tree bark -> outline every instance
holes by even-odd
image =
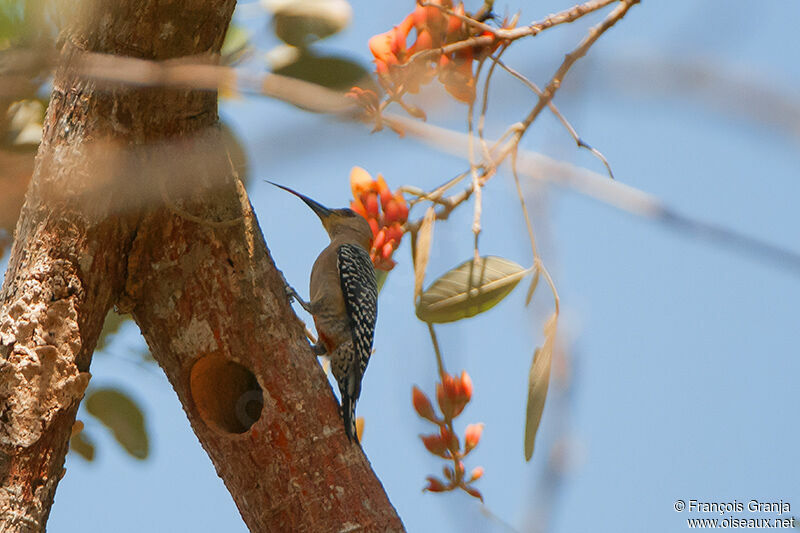
[[[87,50],[157,60],[218,52],[235,3],[231,0],[218,2],[153,0],[110,2],[98,0],[79,3],[64,45],[65,65],[57,72],[35,170],[20,218],[0,304],[0,531],[43,531],[60,477],[75,414],[89,379],[89,361],[110,305],[132,313],[156,358],[178,394],[193,428],[252,531],[401,531],[402,525],[360,448],[347,441],[332,392],[304,337],[302,325],[292,311],[244,191],[228,158],[217,124],[216,93],[186,90],[121,87],[102,91],[69,68],[70,59]]]

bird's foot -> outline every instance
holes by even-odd
[[[283,275],[283,274],[280,270],[279,273],[284,284],[285,292],[286,296],[290,304],[293,300],[298,302],[305,311],[311,314],[311,306],[309,302],[304,301],[297,291],[291,286]]]

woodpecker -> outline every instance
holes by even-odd
[[[357,442],[355,419],[355,406],[361,391],[361,382],[371,354],[377,313],[377,286],[373,264],[368,251],[371,244],[372,232],[368,222],[361,216],[350,209],[330,209],[289,188],[269,182],[303,200],[319,217],[331,240],[330,244],[319,254],[313,266],[310,279],[310,302],[304,302],[293,288],[287,284],[287,293],[312,315],[319,337],[313,348],[315,355],[329,355],[333,374],[339,386],[345,432],[348,438]]]

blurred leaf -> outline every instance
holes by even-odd
[[[58,34],[58,27],[57,20],[52,16],[54,0],[0,0],[0,50],[21,44],[25,45],[34,42],[39,45],[52,40]]]
[[[431,323],[447,323],[470,317],[488,310],[498,303],[509,294],[521,279],[530,271],[511,261],[495,256],[485,256],[476,261],[468,260],[439,278],[422,294],[416,309],[417,316],[420,320]]]
[[[530,285],[528,291],[526,295],[525,305],[528,306],[531,301],[538,284],[540,276],[540,269],[535,266],[535,271]]]
[[[25,2],[21,0],[0,0],[0,49],[4,49],[11,44],[11,42],[25,34],[26,30],[24,22]]]
[[[95,446],[85,434],[85,432],[81,431],[72,436],[69,443],[69,449],[82,457],[86,460],[92,462],[95,456]]]
[[[10,244],[11,240],[24,199],[25,194],[33,172],[35,154],[35,150],[10,150],[0,149],[0,241],[4,244]]]
[[[545,339],[542,347],[535,350],[529,376],[524,448],[526,461],[530,460],[533,454],[535,441],[542,415],[549,385],[553,348],[557,327],[558,313],[553,313],[546,322],[544,328]]]
[[[35,99],[26,99],[12,103],[6,112],[8,117],[2,143],[16,151],[20,149],[31,152],[35,152],[41,140],[43,122],[46,103]]]
[[[281,43],[264,53],[264,58],[267,64],[267,68],[272,71],[282,68],[298,60],[303,53],[302,49],[283,43]]]
[[[112,310],[107,313],[100,335],[99,335],[95,351],[103,350],[107,345],[109,340],[108,337],[117,333],[122,325],[127,321],[131,319],[129,315],[121,315]]]
[[[0,260],[5,256],[5,252],[8,247],[10,247],[13,241],[9,232],[4,228],[0,228]]]
[[[273,25],[276,35],[282,40],[288,44],[299,47],[305,47],[317,40],[322,39],[339,32],[349,24],[352,16],[352,8],[346,0],[272,0],[265,3],[273,13]]]
[[[117,389],[106,388],[93,390],[87,398],[86,405],[87,411],[94,416],[107,427],[111,430],[115,438],[130,455],[138,459],[146,459],[149,452],[149,443],[142,412],[135,402],[125,394]]]
[[[420,226],[414,246],[414,271],[415,275],[414,292],[414,302],[417,302],[421,294],[425,273],[429,258],[430,249],[432,242],[434,225],[436,214],[434,207],[429,207]]]
[[[356,62],[348,59],[333,56],[327,57],[318,56],[306,51],[300,55],[296,61],[272,71],[276,74],[293,78],[312,83],[331,89],[343,91],[348,90],[353,86],[358,85],[365,89],[377,90],[375,83],[366,69]]]
[[[388,277],[388,271],[376,269],[375,272],[377,287],[379,292],[381,291]]]
[[[247,48],[250,40],[250,33],[241,26],[233,23],[229,26],[221,50],[221,55],[226,58],[226,63],[229,64]]]

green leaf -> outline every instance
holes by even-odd
[[[545,339],[542,347],[535,350],[529,374],[524,447],[526,461],[530,460],[533,454],[536,436],[541,420],[549,385],[553,350],[557,326],[558,313],[553,313],[545,324],[544,329]]]
[[[24,16],[24,2],[19,0],[2,0],[0,3],[0,49],[3,49],[10,45],[14,40],[25,34],[26,30]]]
[[[84,431],[80,431],[70,438],[69,449],[82,457],[89,462],[93,461],[95,454],[95,446],[87,436],[86,436]]]
[[[530,271],[511,261],[495,256],[485,256],[475,261],[469,260],[443,275],[431,284],[422,294],[416,309],[416,315],[420,320],[431,323],[447,323],[470,317],[486,311],[494,306],[510,293],[520,280]]]
[[[328,57],[318,56],[309,52],[305,52],[299,56],[297,60],[272,71],[276,74],[289,77],[316,84],[330,89],[343,91],[348,90],[357,84],[362,88],[377,91],[377,87],[366,69],[355,61],[344,58],[330,56]]]
[[[149,442],[142,412],[136,403],[124,393],[116,389],[106,388],[93,390],[86,399],[86,410],[111,430],[115,438],[130,455],[138,459],[146,459],[149,452]]]
[[[322,39],[339,32],[349,24],[352,16],[352,8],[346,0],[272,0],[267,2],[273,13],[273,24],[276,36],[288,44],[299,47],[305,47],[317,40]]]

